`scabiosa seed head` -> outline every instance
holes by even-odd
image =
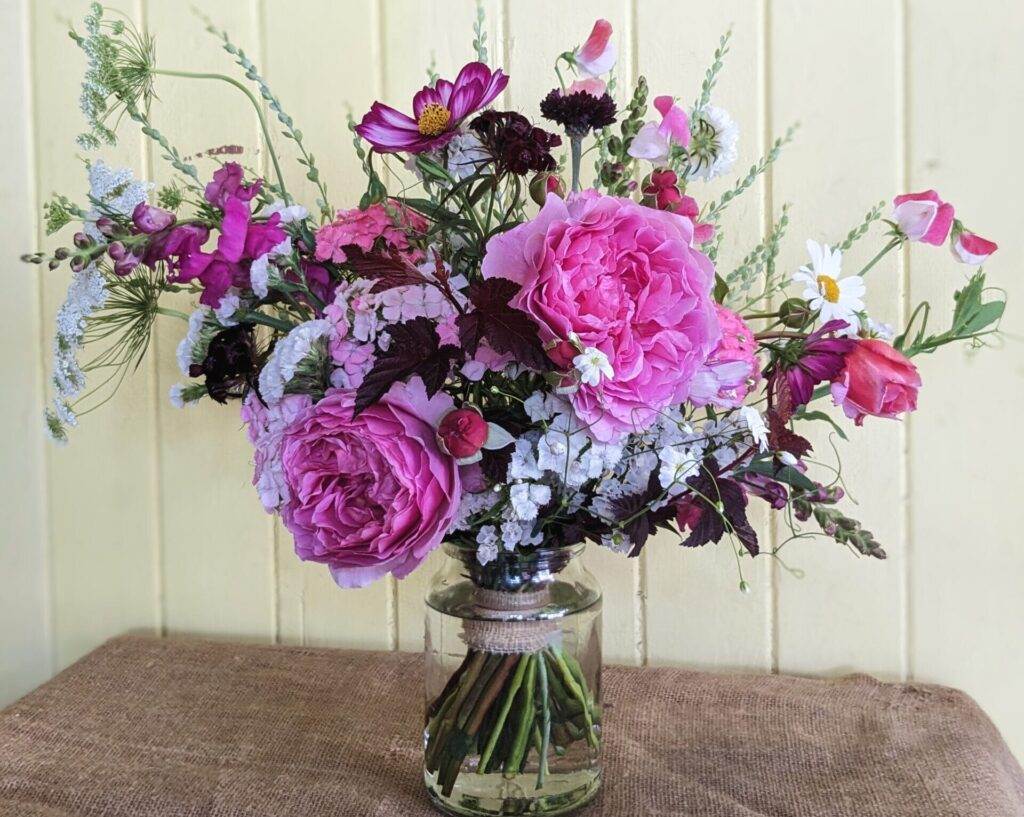
[[[230,398],[242,397],[246,386],[253,386],[258,373],[253,327],[246,325],[237,325],[217,333],[210,341],[203,363],[193,363],[188,374],[193,377],[205,376],[206,392],[216,401],[223,404]]]

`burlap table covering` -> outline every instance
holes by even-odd
[[[282,815],[301,817],[410,817],[434,815],[419,784],[421,657],[414,655],[227,644],[197,640],[126,637],[111,641],[0,714],[0,814],[21,817],[100,815],[104,817]],[[606,786],[599,800],[582,813],[587,817],[637,815],[920,817],[1024,815],[1024,775],[988,718],[964,693],[935,686],[882,684],[864,675],[826,681],[787,677],[711,675],[672,669],[610,668],[606,669]]]

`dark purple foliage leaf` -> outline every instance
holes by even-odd
[[[400,255],[373,251],[364,252],[355,247],[347,248],[347,257],[346,265],[361,278],[375,282],[369,292],[377,293],[401,286],[429,284],[430,280],[412,263]]]
[[[745,492],[739,484],[731,479],[715,476],[704,469],[700,474],[687,481],[693,492],[691,498],[700,507],[701,513],[696,525],[692,527],[690,536],[681,543],[686,547],[695,547],[718,541],[728,532],[734,534],[753,557],[759,553],[757,534],[749,524],[746,514],[747,502]],[[721,514],[708,500],[721,502],[722,507]]]
[[[420,317],[388,328],[391,341],[388,349],[377,353],[374,365],[357,390],[354,412],[357,415],[382,397],[395,382],[402,381],[413,375],[419,375],[423,380],[428,396],[433,396],[441,389],[449,373],[452,363],[461,353],[457,348],[449,345],[440,346],[434,323],[425,317]]]
[[[468,291],[468,297],[473,307],[472,311],[459,316],[457,320],[461,342],[468,355],[474,355],[482,340],[486,339],[497,353],[513,355],[515,360],[532,369],[544,371],[552,366],[540,340],[538,326],[526,313],[509,305],[510,300],[518,293],[520,286],[511,280],[499,278],[471,282]]]
[[[644,491],[616,499],[612,504],[618,520],[630,520],[619,528],[628,536],[632,546],[628,557],[638,557],[650,535],[659,527],[667,526],[674,516],[674,507],[670,504],[657,510],[643,510],[661,497],[662,491],[657,470],[653,470],[649,477],[647,486]]]

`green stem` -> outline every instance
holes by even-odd
[[[566,688],[583,706],[583,713],[586,725],[586,738],[592,747],[597,747],[597,740],[593,728],[593,723],[586,695],[577,683],[560,650],[551,647],[549,651],[553,656]]]
[[[164,307],[158,307],[154,310],[158,314],[177,318],[187,322],[190,320],[190,316],[182,311]]]
[[[251,103],[257,115],[266,148],[271,158],[278,181],[278,186],[287,205],[291,200],[286,190],[283,176],[276,153],[273,147],[268,126],[259,101],[244,84],[226,75],[214,73],[195,72],[153,68],[151,74],[184,78],[216,80],[226,82],[244,93]]]
[[[862,277],[882,259],[887,254],[893,249],[901,245],[904,240],[900,237],[895,237],[885,247],[868,262],[866,266],[861,269],[858,275]]]
[[[546,662],[538,655],[537,663],[538,689],[541,700],[542,717],[541,744],[539,749],[540,761],[536,789],[542,789],[548,773],[548,750],[550,742],[551,728],[551,707]]]
[[[571,163],[572,177],[572,192],[581,192],[580,173],[580,169],[582,154],[582,138],[577,136],[570,136]]]
[[[525,657],[521,657],[511,681],[506,690],[505,698],[480,760],[477,771],[478,774],[484,774],[492,756],[512,705],[521,685],[529,663]]]
[[[245,312],[242,317],[243,321],[255,323],[278,329],[285,332],[289,332],[296,326],[284,320],[272,317],[260,312]]]
[[[510,753],[505,765],[504,774],[505,779],[512,779],[517,775],[525,753],[535,715],[533,696],[537,655],[528,655],[523,659],[527,664],[526,677],[521,692],[522,701],[517,728]]]

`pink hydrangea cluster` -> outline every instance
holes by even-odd
[[[740,406],[761,375],[760,364],[757,357],[757,343],[751,329],[739,315],[723,306],[716,304],[715,309],[721,331],[720,340],[691,383],[689,399],[696,406],[713,405],[720,408],[735,408]]]
[[[371,252],[377,239],[382,239],[389,248],[401,251],[409,251],[409,232],[425,232],[427,224],[423,218],[407,208],[389,202],[374,204],[364,210],[357,208],[339,211],[334,221],[319,228],[316,233],[315,256],[317,260],[343,263],[348,259],[346,248],[355,246],[364,252]],[[421,260],[423,254],[416,251],[409,254],[412,261]]]

